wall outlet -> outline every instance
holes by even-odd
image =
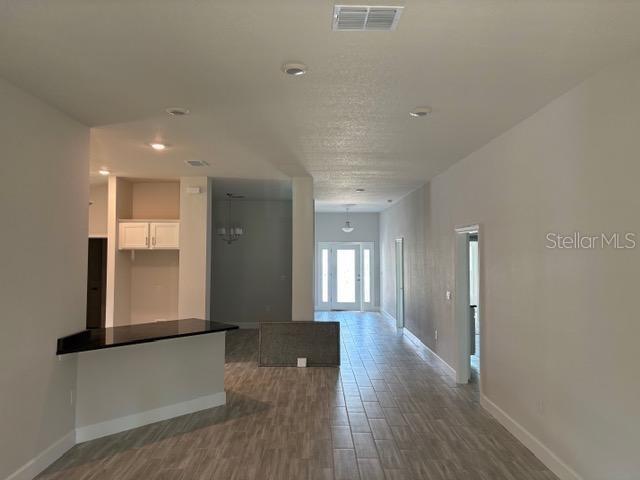
[[[446,291],[446,298],[447,300],[451,300],[452,294],[452,292],[450,291]]]
[[[297,367],[302,368],[308,367],[307,366],[307,358],[305,357],[298,357],[297,360]]]
[[[439,330],[435,329],[435,340],[437,343],[438,339],[438,331]]]
[[[70,405],[73,406],[74,404],[74,391],[72,388],[70,391]]]

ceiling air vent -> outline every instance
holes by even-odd
[[[202,167],[209,166],[209,165],[206,161],[198,160],[186,160],[185,163],[190,166],[195,167]]]
[[[390,31],[395,30],[400,16],[404,7],[398,6],[365,6],[343,5],[334,5],[333,31]]]

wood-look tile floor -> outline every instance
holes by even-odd
[[[477,385],[457,386],[433,355],[401,336],[378,313],[325,312],[317,314],[317,320],[340,320],[342,340],[342,364],[340,368],[257,368],[257,331],[243,330],[228,333],[226,375],[227,405],[151,425],[77,445],[38,477],[43,480],[161,479],[182,480],[226,480],[267,479],[272,480],[341,479],[514,480],[547,480],[557,478],[521,444],[479,406]]]

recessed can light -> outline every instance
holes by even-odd
[[[166,149],[167,147],[167,145],[162,143],[154,142],[149,144],[150,147],[157,151],[161,151]]]
[[[191,112],[188,108],[182,107],[169,107],[165,109],[166,113],[172,116],[183,116],[187,115]]]
[[[424,117],[428,115],[432,112],[432,108],[427,106],[423,106],[425,107],[417,107],[409,113],[410,116],[415,118],[420,117]]]
[[[100,175],[107,176],[110,174],[110,171],[106,169],[100,169],[99,172]]]
[[[306,65],[299,63],[285,63],[282,67],[282,71],[286,74],[292,76],[300,76],[304,75],[307,71]]]
[[[358,188],[355,190],[358,194],[359,193],[365,192],[365,189],[363,188]]]

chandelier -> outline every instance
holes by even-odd
[[[350,233],[354,231],[354,227],[352,226],[350,221],[348,220],[349,216],[349,205],[346,205],[346,216],[345,214],[346,219],[345,223],[341,230],[346,233]]]
[[[228,245],[239,239],[243,235],[244,231],[242,227],[237,224],[231,222],[230,210],[231,208],[231,200],[243,198],[243,196],[239,195],[235,195],[231,193],[227,193],[226,218],[225,225],[221,227],[217,228],[216,232]]]

